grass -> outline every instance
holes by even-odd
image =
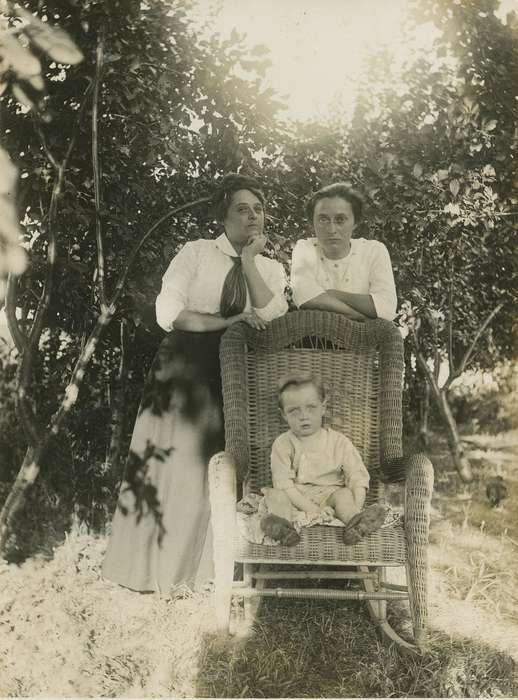
[[[256,623],[249,635],[229,637],[216,633],[210,592],[177,588],[167,597],[137,594],[102,580],[99,572],[106,543],[103,537],[94,537],[76,524],[63,542],[43,555],[32,556],[20,564],[0,564],[0,696],[133,697],[506,697],[517,695],[518,626],[516,490],[500,510],[490,509],[484,500],[484,477],[492,468],[486,453],[478,460],[475,483],[467,490],[460,485],[440,440],[432,457],[436,468],[437,485],[433,502],[430,547],[430,651],[421,658],[409,658],[380,643],[361,603],[267,599],[260,608]],[[408,625],[408,611],[402,602],[390,606],[390,614],[404,630]],[[511,476],[512,461],[505,461],[506,477]],[[402,572],[394,570],[391,575],[396,582]],[[239,615],[238,601],[233,614]]]

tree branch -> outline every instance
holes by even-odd
[[[62,163],[62,167],[65,169],[73,149],[79,130],[80,123],[89,98],[94,86],[94,82],[90,80],[88,85],[83,95],[83,98],[81,104],[77,113],[71,137],[64,157]]]
[[[38,300],[34,317],[30,330],[28,341],[23,350],[18,376],[17,399],[17,408],[30,443],[35,448],[39,446],[42,438],[42,432],[28,396],[28,389],[30,384],[34,354],[39,342],[45,318],[50,302],[54,270],[56,259],[56,240],[54,227],[57,209],[57,201],[61,191],[64,171],[60,164],[56,172],[49,211],[49,218],[47,230],[48,243],[47,250],[47,266],[43,290]]]
[[[437,321],[432,315],[430,311],[426,308],[425,314],[432,329],[433,339],[433,359],[434,367],[433,372],[436,384],[438,380],[440,369],[440,359],[438,345]]]
[[[11,274],[8,276],[7,289],[5,303],[5,311],[9,330],[19,354],[22,354],[27,345],[28,340],[21,328],[16,315],[17,281],[17,277]]]
[[[412,339],[417,361],[424,375],[427,379],[430,386],[436,396],[439,396],[440,390],[434,373],[429,366],[422,352],[420,345],[417,331],[413,325],[409,325],[410,333]]]
[[[55,232],[55,223],[58,203],[58,199],[61,194],[64,176],[63,166],[60,164],[57,169],[54,181],[49,210],[47,232],[48,245],[47,246],[47,266],[43,290],[38,302],[29,336],[29,344],[33,349],[37,346],[43,327],[46,312],[50,303],[53,276],[57,255],[57,242]]]
[[[141,248],[147,240],[161,224],[169,218],[181,212],[207,202],[211,201],[211,197],[204,197],[180,206],[162,216],[158,221],[153,224],[140,241],[135,244],[129,256],[125,266],[116,284],[113,296],[109,306],[115,305],[119,298],[131,266]]]
[[[40,449],[44,439],[43,434],[28,396],[28,390],[31,379],[34,354],[38,346],[46,315],[50,302],[54,272],[57,256],[57,241],[55,229],[59,198],[62,192],[65,170],[78,134],[81,117],[84,111],[92,86],[91,82],[83,95],[82,103],[75,120],[74,128],[63,161],[58,164],[51,155],[51,162],[55,167],[55,174],[49,209],[47,232],[47,267],[42,294],[38,299],[34,316],[28,335],[28,339],[23,350],[18,376],[17,399],[17,408],[29,441],[33,447]],[[50,154],[44,140],[43,134],[40,129],[39,133],[43,140],[42,144],[46,153]]]
[[[103,67],[104,53],[104,37],[101,33],[98,37],[96,56],[96,66],[93,84],[92,113],[92,157],[94,189],[97,255],[97,277],[96,282],[101,310],[105,310],[107,306],[105,288],[105,269],[104,246],[100,211],[101,205],[101,175],[98,152],[98,107],[100,86]]]
[[[61,163],[57,163],[46,146],[45,140],[41,129],[36,125],[37,130],[42,140],[42,144],[56,170],[48,216],[48,239],[47,258],[48,264],[43,291],[38,304],[29,337],[29,343],[34,347],[38,342],[43,327],[44,317],[50,302],[53,273],[57,256],[57,242],[55,234],[55,222],[57,214],[58,200],[62,192],[65,170],[78,134],[80,121],[93,85],[91,81],[83,96],[82,102],[77,114],[72,134],[64,157]]]
[[[16,403],[17,412],[21,420],[26,435],[31,446],[37,448],[41,444],[42,434],[35,413],[28,397],[27,390],[30,383],[31,374],[34,352],[34,348],[29,342],[25,348],[22,355],[18,373]]]
[[[130,267],[141,247],[162,222],[177,213],[205,202],[210,201],[211,197],[205,197],[180,206],[165,215],[152,225],[145,235],[134,247],[126,264],[125,269],[118,282],[113,299],[98,317],[95,325],[81,351],[73,371],[72,376],[65,390],[65,394],[60,406],[51,419],[43,441],[38,444],[42,452],[51,436],[57,434],[64,420],[77,401],[79,390],[85,375],[85,371],[93,355],[104,328],[109,324],[116,310],[116,304]]]
[[[127,374],[127,364],[126,319],[121,319],[120,324],[120,358],[114,389],[110,393],[110,407],[112,416],[111,435],[109,450],[109,460],[111,467],[113,473],[118,474],[121,454],[125,413],[125,404],[124,399]]]
[[[455,374],[455,370],[453,356],[453,275],[450,273],[449,298],[448,304],[449,308],[448,329],[447,327],[448,335],[448,356],[449,374],[448,379]]]
[[[34,127],[40,139],[41,144],[46,156],[48,160],[55,169],[57,169],[58,165],[57,161],[52,153],[49,148],[47,143],[46,138],[41,127],[36,118],[34,118]]]
[[[51,419],[49,424],[46,438],[44,444],[46,445],[51,435],[57,434],[65,418],[77,401],[79,390],[84,378],[85,371],[94,353],[99,340],[104,329],[111,321],[114,311],[114,306],[102,311],[98,317],[96,323],[87,340],[77,360],[70,380],[65,390],[65,394],[58,409]]]
[[[450,386],[454,379],[458,378],[464,371],[473,354],[476,345],[488,326],[496,315],[503,307],[504,303],[502,302],[495,307],[488,315],[477,331],[469,347],[465,353],[461,361],[457,370],[454,375],[449,377],[445,387],[446,389]]]

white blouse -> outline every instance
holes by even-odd
[[[166,331],[172,330],[174,321],[183,309],[201,313],[219,314],[222,288],[227,274],[233,265],[231,257],[237,257],[237,253],[224,233],[216,239],[201,239],[186,243],[171,262],[162,279],[162,288],[156,300],[156,315],[158,324]],[[245,311],[253,310],[265,321],[270,321],[286,313],[288,306],[284,294],[287,280],[281,263],[261,255],[255,255],[255,261],[258,271],[274,296],[264,308],[252,308],[248,290]]]
[[[334,289],[345,292],[371,295],[378,317],[391,320],[396,316],[397,298],[390,256],[384,244],[378,241],[361,238],[352,238],[350,253],[344,259],[332,260],[326,257],[316,238],[298,240],[292,251],[291,280],[294,303],[299,306],[330,289]]]

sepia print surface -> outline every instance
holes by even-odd
[[[7,697],[518,697],[518,481],[518,371],[516,361],[516,237],[518,213],[518,4],[513,0],[6,0],[0,6],[0,695]],[[323,424],[349,437],[371,475],[365,505],[348,525],[323,498],[318,508],[265,530],[263,515],[272,516],[271,444],[288,426],[277,386],[289,374],[316,377]],[[302,304],[294,283],[321,265],[323,278]],[[294,245],[307,239],[310,262],[291,277]],[[387,275],[397,290],[397,313],[382,312]],[[311,194],[336,183],[352,194],[316,197]],[[385,256],[384,278],[373,254]]]

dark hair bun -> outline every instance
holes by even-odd
[[[245,189],[251,191],[261,202],[264,206],[265,201],[264,194],[258,181],[252,177],[235,173],[227,173],[221,180],[216,182],[216,190],[213,196],[214,212],[218,221],[223,221],[225,218],[232,199],[232,195],[237,191]]]

